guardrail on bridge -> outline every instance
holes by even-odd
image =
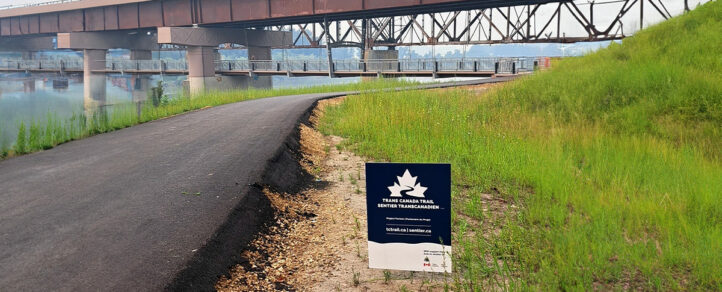
[[[334,60],[331,67],[327,60],[220,60],[215,62],[216,71],[221,74],[226,73],[240,73],[287,74],[309,72],[322,73],[343,73],[347,75],[366,73],[391,74],[402,75],[406,73],[428,73],[434,75],[439,72],[456,72],[460,73],[477,72],[485,72],[496,74],[515,74],[533,71],[536,65],[544,63],[537,57],[523,57],[519,58],[466,58],[375,60]],[[106,72],[115,73],[185,74],[189,70],[186,61],[106,59]],[[0,71],[77,71],[83,71],[83,59],[57,60],[34,60],[0,59]]]

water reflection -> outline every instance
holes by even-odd
[[[114,108],[127,110],[129,105],[135,103],[135,112],[139,117],[142,104],[148,98],[148,94],[158,81],[162,81],[165,94],[172,98],[182,95],[185,76],[172,76],[146,75],[142,76],[124,75],[113,75],[105,76],[105,99],[84,100],[84,87],[82,74],[61,76],[56,74],[0,74],[0,148],[4,145],[12,145],[16,140],[19,124],[45,123],[49,117],[55,120],[65,121],[73,117],[84,117],[91,122],[107,119],[107,115],[112,114]],[[320,85],[352,83],[359,82],[360,78],[296,77],[274,76],[273,81],[273,88],[303,87]],[[408,78],[415,81],[431,81],[431,78]]]
[[[107,76],[105,84],[106,98],[101,100],[84,101],[84,87],[82,75],[74,75],[60,76],[56,74],[1,74],[0,79],[0,144],[10,145],[15,141],[17,134],[17,127],[21,122],[27,125],[31,123],[45,123],[50,115],[59,120],[66,120],[74,116],[94,116],[97,111],[106,112],[115,105],[142,101],[146,99],[150,83],[162,79],[167,94],[177,95],[180,91],[184,77],[180,76],[150,76],[142,77],[126,75]]]

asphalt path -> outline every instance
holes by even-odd
[[[241,236],[248,240],[259,224],[255,208],[261,199],[248,197],[267,165],[287,137],[292,134],[299,120],[317,100],[341,94],[332,93],[276,97],[240,102],[192,112],[60,145],[50,150],[0,161],[0,291],[32,290],[37,291],[155,291],[170,287],[174,289],[206,289],[213,286],[186,286],[194,283],[178,281],[178,276],[191,277],[194,269],[215,273],[198,262],[210,241],[225,241],[217,236],[220,227],[232,225],[231,237]],[[222,242],[217,244],[216,249],[235,249]],[[483,83],[488,81],[460,83],[460,85]],[[205,250],[206,257],[216,250]]]

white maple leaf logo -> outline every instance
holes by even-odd
[[[408,168],[401,177],[397,176],[398,182],[395,182],[393,186],[388,187],[389,191],[391,191],[391,197],[401,197],[404,195],[412,196],[413,197],[424,198],[424,193],[428,188],[421,186],[421,184],[416,182],[417,178],[416,176],[411,176]]]

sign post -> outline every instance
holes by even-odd
[[[451,191],[450,164],[366,163],[366,174],[369,268],[435,272],[451,272]]]

